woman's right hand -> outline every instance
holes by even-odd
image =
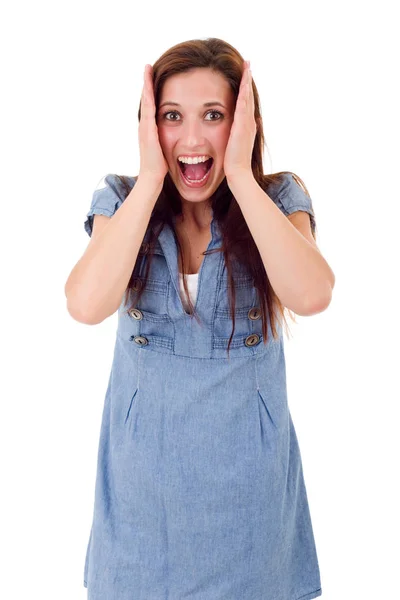
[[[155,116],[156,111],[153,86],[152,73],[152,66],[146,64],[144,74],[144,82],[141,99],[140,110],[139,133],[140,163],[140,168],[138,177],[144,177],[149,178],[156,183],[163,185],[164,179],[168,171],[168,164],[163,153],[159,142],[158,129]]]

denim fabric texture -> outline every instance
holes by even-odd
[[[89,533],[84,570],[84,583],[90,600],[309,600],[322,594],[319,568],[298,442],[288,405],[282,326],[277,325],[279,336],[275,341],[268,323],[268,344],[263,343],[258,294],[249,275],[238,265],[236,272],[236,327],[228,358],[226,350],[232,327],[229,312],[227,275],[222,252],[205,256],[199,272],[196,309],[202,322],[198,323],[185,311],[180,294],[177,247],[170,227],[166,225],[158,238],[146,288],[136,307],[129,313],[121,301],[112,365],[104,400],[98,452],[93,518]],[[90,237],[94,214],[114,215],[124,200],[123,186],[115,174],[104,176],[95,192],[83,227]],[[315,219],[311,201],[289,173],[281,186],[271,186],[268,195],[286,215],[301,209]],[[216,219],[212,219],[210,250],[221,245],[221,235]],[[145,252],[137,257],[141,260],[139,280],[147,257]]]

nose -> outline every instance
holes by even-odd
[[[186,119],[181,130],[182,146],[189,149],[193,147],[200,146],[204,146],[204,129],[205,125],[200,120],[196,119]]]

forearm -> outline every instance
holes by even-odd
[[[72,270],[65,287],[68,309],[71,315],[79,321],[92,324],[99,323],[112,314],[118,309],[132,273],[144,235],[154,206],[163,186],[155,185],[148,178],[139,179],[122,204],[96,239],[92,239],[85,252]]]
[[[303,236],[261,188],[251,173],[245,173],[227,182],[238,203],[259,251],[269,279],[275,292],[284,306],[303,316],[313,314],[322,310],[329,304],[333,285],[333,272],[321,253]]]

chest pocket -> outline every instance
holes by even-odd
[[[167,312],[167,304],[170,286],[170,276],[165,257],[160,244],[156,242],[154,248],[146,284],[141,296],[138,300],[129,314],[132,321],[133,333],[130,338],[139,345],[145,345],[149,344],[158,345],[172,350],[174,329],[172,320]],[[133,304],[144,283],[147,262],[149,258],[149,246],[148,242],[143,242],[138,255],[139,266],[137,270],[137,274],[133,281],[133,285],[131,298]]]
[[[167,313],[167,301],[170,278],[168,267],[160,244],[156,243],[153,250],[154,254],[152,258],[145,288],[139,302],[143,309],[155,314],[163,314]],[[138,256],[139,264],[138,274],[133,281],[133,292],[140,290],[144,284],[146,265],[149,258],[149,245],[145,241],[141,246]]]
[[[245,267],[237,262],[233,262],[233,274],[235,286],[235,329],[232,341],[233,346],[240,346],[245,343],[246,339],[250,336],[255,333],[261,337],[262,326],[261,315],[258,303],[258,294],[254,284],[253,278]],[[229,300],[229,280],[225,266],[218,281],[217,299],[213,325],[214,339],[217,346],[226,346],[231,334],[233,325],[230,313]]]

